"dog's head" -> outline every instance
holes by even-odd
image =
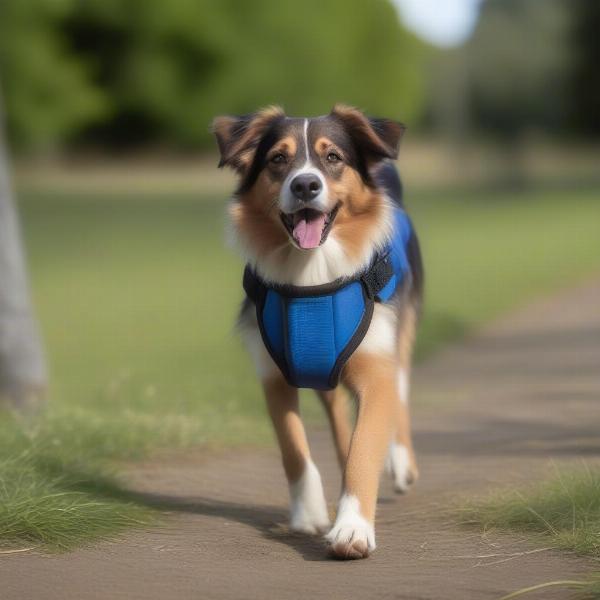
[[[375,184],[373,173],[379,162],[397,156],[399,144],[404,128],[400,123],[391,120],[369,118],[357,109],[337,104],[329,115],[308,119],[287,117],[279,107],[272,107],[241,117],[226,116],[216,118],[213,125],[221,156],[220,166],[232,167],[240,177],[231,213],[235,226],[259,256],[287,245],[299,252],[309,252],[326,244],[329,238],[335,238],[350,255],[364,240],[373,237],[371,229],[376,226],[383,207],[382,193]]]

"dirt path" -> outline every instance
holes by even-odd
[[[459,346],[446,351],[416,370],[414,419],[422,479],[416,489],[405,497],[396,497],[384,479],[377,520],[378,551],[367,561],[343,563],[325,560],[321,541],[288,535],[285,526],[287,496],[276,451],[188,455],[177,463],[141,464],[130,475],[130,486],[152,502],[159,498],[169,503],[174,515],[165,528],[132,534],[119,542],[104,543],[63,556],[17,555],[0,558],[0,596],[1,600],[76,599],[183,599],[392,598],[413,600],[496,599],[506,592],[551,579],[576,577],[593,567],[590,561],[543,549],[517,536],[491,534],[486,537],[457,527],[445,509],[462,493],[480,493],[502,482],[519,484],[543,475],[557,462],[600,462],[599,408],[600,393],[600,284],[598,280],[527,308],[496,324]],[[318,430],[310,437],[332,509],[339,489],[339,479],[328,435]],[[566,591],[536,595],[543,599],[568,597]]]

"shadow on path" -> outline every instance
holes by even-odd
[[[283,507],[220,500],[203,496],[193,496],[189,497],[138,491],[123,486],[115,479],[106,475],[100,476],[96,473],[92,474],[72,465],[49,461],[40,466],[48,473],[67,482],[66,488],[73,491],[84,492],[103,497],[109,500],[132,503],[155,510],[170,513],[181,513],[199,515],[234,521],[256,529],[264,538],[289,546],[307,561],[328,561],[321,536],[311,536],[290,532],[287,526],[288,512]]]

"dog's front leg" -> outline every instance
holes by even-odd
[[[375,548],[374,522],[379,479],[393,429],[395,409],[398,403],[394,361],[374,354],[357,354],[350,359],[345,370],[345,378],[357,395],[359,404],[356,426],[353,434],[344,477],[343,489],[334,526],[326,536],[332,556],[344,559],[366,558]]]
[[[320,474],[311,459],[309,448],[299,411],[298,390],[289,385],[270,356],[260,336],[253,303],[247,302],[242,310],[239,321],[240,330],[249,351],[254,361],[257,373],[262,383],[267,405],[280,447],[284,469],[289,486],[290,500],[290,526],[292,530],[311,534],[322,533],[328,529],[330,524]]]
[[[345,468],[349,450],[352,431],[350,419],[348,411],[348,400],[346,392],[340,384],[336,389],[327,391],[321,391],[317,392],[320,399],[326,411],[329,421],[334,440],[338,462],[343,473]]]
[[[263,381],[263,386],[269,412],[275,429],[281,452],[284,469],[288,481],[290,494],[290,528],[294,531],[313,534],[326,532],[330,524],[320,475],[311,458],[304,428],[299,413],[298,390],[290,386],[281,375],[277,374]]]

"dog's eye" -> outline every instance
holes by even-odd
[[[337,153],[333,152],[329,152],[326,157],[328,162],[336,162],[341,161],[341,158]]]
[[[274,163],[275,164],[281,164],[287,162],[287,160],[286,156],[282,153],[276,153],[271,157],[270,162]]]

